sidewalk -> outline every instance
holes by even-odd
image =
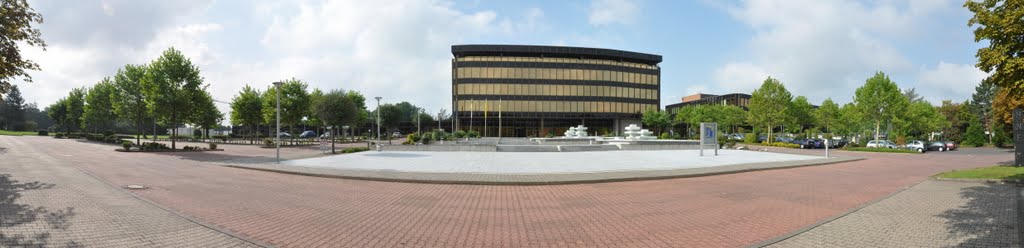
[[[43,153],[17,139],[0,138],[0,247],[259,247],[253,243],[201,225],[135,197],[124,191],[108,184],[68,164],[67,160],[56,158],[71,156],[64,154]]]
[[[774,244],[769,247],[1020,247],[1020,227],[1018,212],[1019,188],[1011,185],[965,182],[933,181],[929,180],[905,190],[893,196]]]

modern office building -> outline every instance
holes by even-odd
[[[673,115],[681,108],[685,106],[706,105],[730,105],[737,106],[745,110],[748,110],[748,106],[752,95],[741,93],[733,93],[731,94],[720,95],[704,94],[698,94],[682,97],[681,102],[680,103],[672,104],[666,106],[666,111]]]
[[[660,55],[605,49],[572,47],[516,45],[454,45],[452,49],[452,92],[453,114],[456,118],[456,130],[475,130],[486,136],[514,137],[543,136],[550,134],[559,135],[571,126],[582,125],[589,127],[590,135],[600,135],[621,132],[622,128],[630,124],[640,124],[641,114],[646,109],[658,109],[660,105]]]

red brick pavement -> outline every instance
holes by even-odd
[[[309,177],[230,168],[171,154],[115,153],[110,146],[38,137],[23,137],[32,145],[47,147],[55,159],[74,159],[79,167],[116,184],[144,184],[152,188],[137,194],[200,219],[253,238],[284,247],[679,247],[739,247],[766,240],[806,226],[909,186],[939,172],[955,169],[989,165],[1012,159],[1012,153],[989,150],[971,150],[923,155],[858,153],[871,159],[840,164],[681,179],[553,186],[485,186],[396,183]]]

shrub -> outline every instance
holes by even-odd
[[[744,135],[744,142],[749,143],[758,143],[758,138],[756,134],[754,133],[749,133]]]
[[[101,133],[105,136],[110,136],[115,135],[114,131],[110,130],[108,130]]]
[[[351,147],[342,150],[341,153],[353,153],[365,151],[367,151],[370,149],[363,147]]]
[[[789,143],[783,142],[773,142],[771,143],[765,142],[760,143],[763,145],[770,146],[778,147],[793,148],[799,148],[800,146],[796,144]]]
[[[895,141],[896,145],[906,145],[907,141],[907,138],[904,136],[897,136],[896,140]]]
[[[195,137],[202,137],[203,132],[201,131],[203,130],[196,129],[194,130],[193,131],[192,136]]]
[[[470,138],[478,138],[480,137],[480,133],[474,130],[470,130],[472,131],[467,132],[467,136]]]
[[[274,146],[274,140],[269,138],[265,138],[263,141],[264,148],[265,147],[269,147]]]
[[[133,142],[125,140],[126,141],[122,141],[121,144],[124,149],[125,150],[129,150],[134,144]]]
[[[658,137],[658,139],[667,139],[671,138],[670,134],[667,132],[662,132]]]
[[[215,143],[209,143],[208,145],[210,150],[216,150],[217,148],[217,144]]]
[[[227,139],[231,137],[230,136],[220,135],[214,135],[210,137],[214,139],[218,139],[224,142],[227,142]]]
[[[63,138],[66,136],[62,133],[58,133],[60,132],[56,133],[54,137],[57,138]]]
[[[407,138],[405,142],[402,143],[404,144],[415,144],[419,141],[420,137],[420,134],[418,133],[412,133],[406,136],[406,138]]]
[[[49,134],[48,130],[40,129],[41,130],[37,130],[37,134],[40,136],[48,136]]]
[[[106,136],[104,139],[105,142],[110,143],[115,143],[115,144],[120,142],[120,140],[117,136],[111,135],[110,136]]]
[[[157,142],[144,142],[141,147],[144,150],[164,150],[171,149],[165,145],[165,144]]]
[[[452,135],[456,138],[464,138],[466,136],[466,132],[461,130],[460,130],[453,132],[453,134]]]

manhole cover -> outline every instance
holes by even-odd
[[[125,185],[124,188],[132,190],[139,190],[146,189],[146,186],[142,185],[133,184],[129,185]]]

